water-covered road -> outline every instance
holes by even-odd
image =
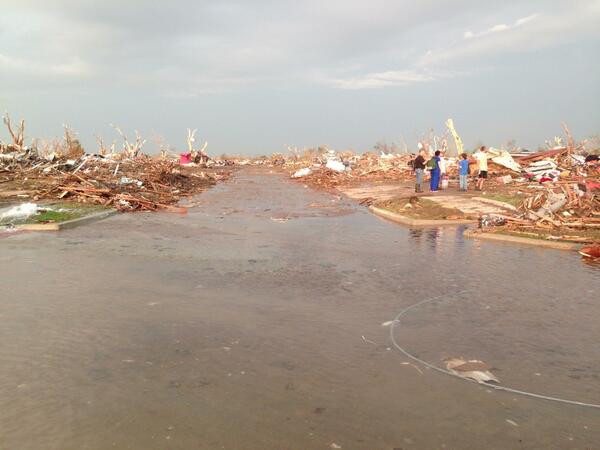
[[[497,392],[408,363],[407,358],[391,347],[388,328],[381,326],[405,307],[436,295],[443,298],[409,312],[395,339],[416,355],[437,365],[454,356],[481,359],[490,364],[503,385],[543,394],[600,404],[600,269],[584,265],[575,253],[463,240],[461,228],[411,230],[383,221],[341,198],[314,191],[266,171],[246,170],[201,197],[201,204],[185,216],[162,214],[123,215],[55,235],[23,234],[0,240],[0,449],[267,449],[598,448],[600,444],[600,411]]]

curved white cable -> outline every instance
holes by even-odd
[[[515,389],[508,387],[485,383],[480,383],[474,380],[462,377],[445,369],[436,366],[413,355],[397,343],[394,334],[395,326],[400,324],[400,318],[409,311],[427,303],[432,303],[450,295],[443,295],[423,300],[410,306],[401,311],[392,322],[390,328],[390,338],[393,346],[407,357],[435,371],[466,381],[484,385],[492,389],[540,399],[563,403],[574,405],[600,409],[600,404],[595,404],[553,397]],[[452,295],[459,295],[468,291],[462,291]]]

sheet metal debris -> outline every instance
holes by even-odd
[[[491,372],[492,367],[480,360],[467,360],[464,358],[452,358],[445,360],[447,370],[456,375],[474,380],[480,383],[500,383],[499,379]]]

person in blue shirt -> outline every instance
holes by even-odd
[[[469,171],[469,163],[467,154],[463,153],[458,163],[459,167],[459,191],[467,191],[467,187]]]

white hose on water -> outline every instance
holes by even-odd
[[[427,303],[432,303],[450,295],[443,295],[423,300],[410,306],[401,311],[393,320],[390,327],[390,339],[395,348],[409,358],[435,371],[466,381],[486,386],[495,390],[502,391],[534,398],[557,402],[574,405],[600,409],[600,404],[596,404],[577,401],[542,395],[530,392],[515,389],[508,387],[486,383],[480,383],[474,380],[466,378],[434,365],[413,355],[397,343],[394,334],[395,325],[400,325],[400,318],[409,311]],[[453,295],[459,295],[468,291],[462,291]]]

